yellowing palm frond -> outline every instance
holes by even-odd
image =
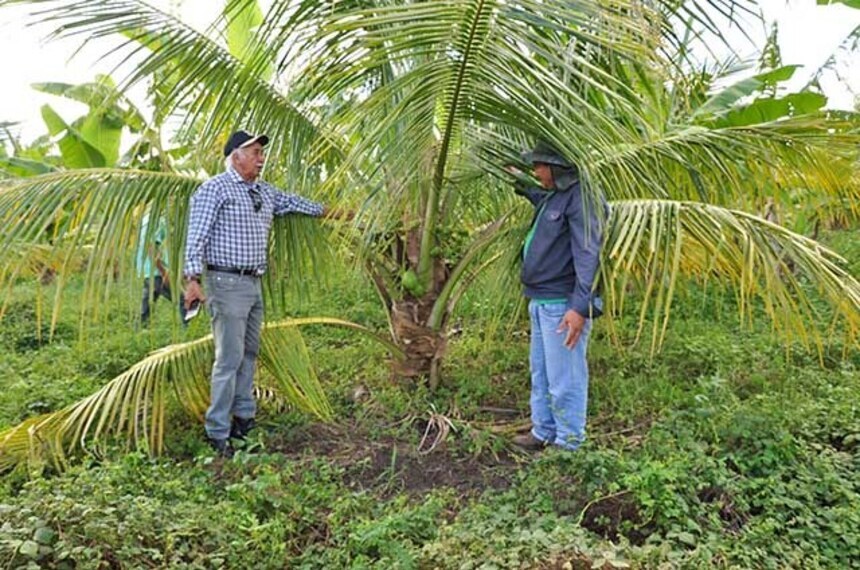
[[[860,338],[860,283],[843,268],[844,260],[818,243],[751,214],[701,203],[661,200],[614,201],[605,240],[601,279],[610,313],[623,311],[629,283],[634,284],[645,294],[640,311],[640,334],[649,316],[652,323],[652,349],[656,349],[664,338],[676,285],[681,276],[728,286],[737,293],[741,321],[752,320],[757,306],[761,307],[781,337],[817,346],[842,323],[848,346],[855,346]],[[826,301],[829,309],[816,306],[812,296],[813,292]]]
[[[36,471],[48,460],[59,470],[65,466],[69,455],[80,451],[97,452],[104,444],[120,440],[156,455],[162,453],[166,428],[166,404],[172,400],[194,417],[201,418],[209,403],[209,379],[213,356],[212,335],[203,338],[159,349],[88,397],[59,411],[30,419],[0,434],[0,473],[26,463]],[[396,357],[400,350],[361,325],[337,319],[320,317],[280,321],[263,326],[259,359],[260,367],[272,377],[265,387],[297,408],[325,421],[332,419],[332,410],[313,367],[306,346],[296,327],[319,324],[346,327],[364,334],[388,347]]]

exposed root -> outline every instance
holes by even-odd
[[[451,420],[445,416],[432,409],[422,438],[417,447],[417,452],[421,455],[426,455],[430,453],[441,443],[446,439],[451,430],[456,430]]]

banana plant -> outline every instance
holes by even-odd
[[[21,141],[15,131],[15,127],[19,124],[14,122],[0,122],[0,179],[30,176],[49,173],[56,170],[59,159],[52,155],[52,145],[47,136],[41,136],[28,145]]]

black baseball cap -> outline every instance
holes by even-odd
[[[234,150],[246,147],[258,142],[265,147],[269,142],[269,137],[266,135],[253,135],[243,130],[240,130],[233,133],[229,138],[224,148],[224,156],[226,157],[230,155]]]

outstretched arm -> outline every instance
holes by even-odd
[[[295,213],[318,217],[324,216],[325,211],[325,207],[321,204],[295,194],[283,192],[266,184],[266,189],[272,194],[274,201],[274,215],[279,216],[283,216],[291,213]]]
[[[530,181],[524,173],[514,166],[508,166],[504,169],[514,177],[513,186],[514,184],[515,193],[526,198],[536,207],[546,195],[546,191],[531,185]]]

